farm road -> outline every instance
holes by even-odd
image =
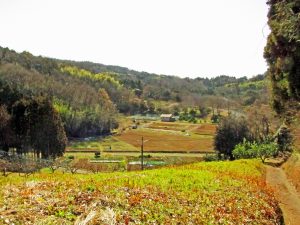
[[[267,183],[275,190],[275,195],[278,201],[283,212],[284,220],[285,225],[300,225],[300,196],[293,185],[289,182],[284,171],[280,168],[270,167],[272,166],[267,166],[267,170],[266,179]]]

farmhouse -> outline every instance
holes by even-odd
[[[172,114],[161,114],[161,116],[160,117],[162,122],[174,122],[175,120],[175,119]]]

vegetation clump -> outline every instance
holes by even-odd
[[[1,149],[7,152],[11,148],[16,149],[16,153],[20,155],[30,153],[34,154],[36,158],[55,158],[63,155],[67,142],[66,136],[60,116],[53,107],[49,99],[42,96],[38,96],[34,97],[23,97],[9,101],[10,98],[6,99],[6,105],[2,106],[0,104],[0,118],[2,118],[4,122],[0,129],[0,149]]]
[[[233,153],[232,152],[235,146],[240,143],[246,138],[247,140],[251,138],[251,134],[246,119],[242,117],[238,118],[231,116],[227,118],[225,118],[222,120],[217,128],[216,133],[214,140],[214,145],[219,155],[220,158],[222,154],[225,158],[228,158],[233,161],[234,157]]]
[[[277,156],[278,152],[278,147],[277,143],[273,142],[269,142],[259,144],[255,142],[247,142],[245,139],[244,142],[237,145],[235,147],[233,151],[233,155],[236,159],[240,159],[242,158],[246,159],[255,158],[260,158],[264,164],[266,158]]]

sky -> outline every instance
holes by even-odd
[[[35,55],[39,55],[61,59],[67,59],[79,61],[90,61],[110,65],[117,65],[140,71],[184,77],[214,77],[219,75],[250,76],[263,73],[268,69],[263,56],[263,51],[269,31],[267,24],[267,17],[268,7],[265,0],[149,0],[0,0],[0,46],[9,48],[19,52],[28,51]]]

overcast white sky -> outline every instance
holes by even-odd
[[[25,50],[34,54],[64,59],[96,62],[106,64],[123,66],[140,71],[154,72],[160,74],[177,75],[183,77],[211,77],[223,74],[236,76],[253,75],[266,72],[266,64],[263,58],[263,49],[266,42],[266,37],[269,31],[266,25],[268,8],[265,0],[106,0],[0,0],[0,46],[10,48],[20,52]]]

